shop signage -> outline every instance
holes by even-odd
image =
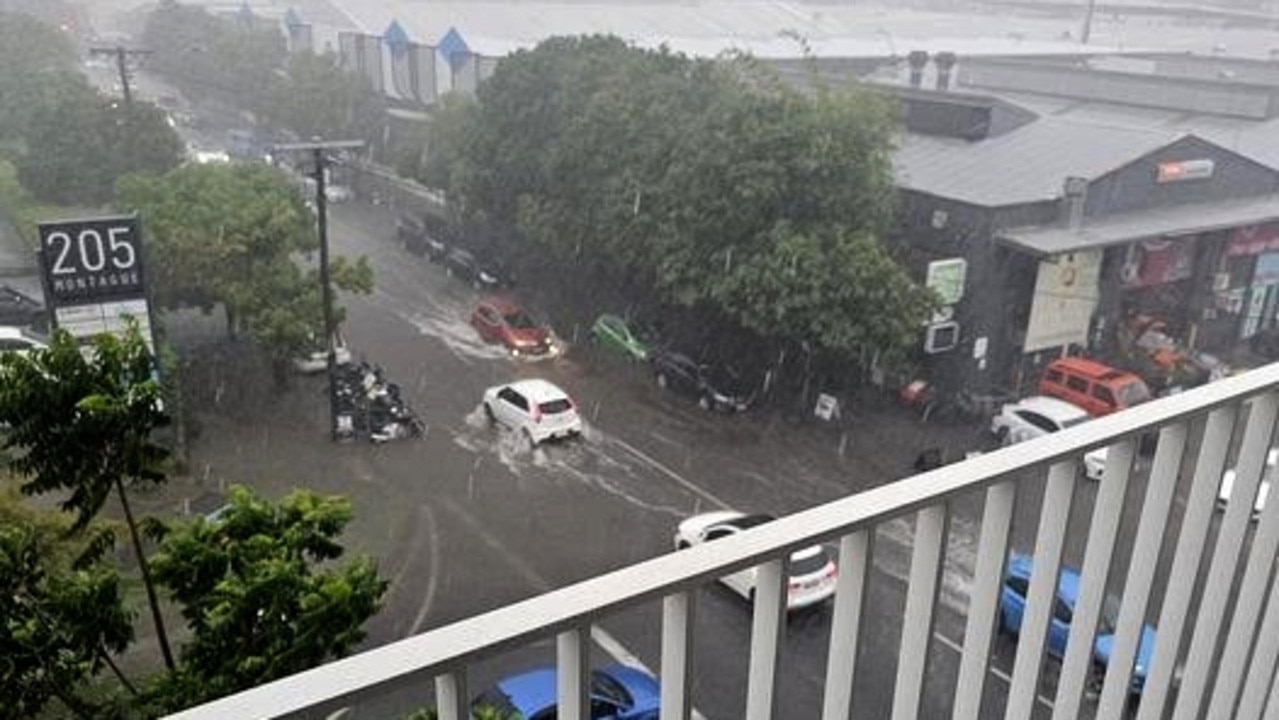
[[[53,310],[54,324],[80,339],[87,339],[102,333],[122,334],[127,326],[127,317],[138,321],[144,338],[151,344],[150,315],[138,217],[124,216],[39,223],[38,227],[40,240],[40,260],[46,296]]]
[[[1161,184],[1211,178],[1215,170],[1215,162],[1210,159],[1196,159],[1194,160],[1175,161],[1160,163],[1157,167],[1157,173],[1156,182]]]
[[[1027,324],[1023,352],[1032,352],[1086,342],[1092,316],[1100,297],[1099,284],[1102,251],[1086,251],[1067,254],[1040,262],[1030,314]]]
[[[1140,241],[1130,246],[1127,259],[1121,269],[1121,278],[1125,287],[1130,288],[1148,287],[1176,282],[1190,278],[1193,270],[1194,238],[1169,239],[1165,238]]]
[[[1226,246],[1226,255],[1231,256],[1239,256],[1256,255],[1279,250],[1279,225],[1263,225],[1240,228],[1234,231],[1231,235]]]
[[[953,258],[930,262],[927,269],[926,286],[938,294],[943,305],[954,305],[963,297],[967,264],[964,258]]]

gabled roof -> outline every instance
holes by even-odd
[[[1147,129],[1076,122],[1048,116],[1001,136],[976,142],[912,134],[903,137],[894,158],[894,170],[899,187],[982,206],[995,207],[1047,201],[1060,197],[1064,180],[1069,176],[1097,178],[1177,140],[1183,133],[1167,129]]]

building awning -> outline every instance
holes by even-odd
[[[1085,222],[1080,228],[1074,230],[1061,226],[1039,226],[1002,230],[996,236],[997,241],[1040,256],[1047,256],[1124,244],[1138,240],[1169,236],[1183,236],[1260,224],[1279,220],[1279,196],[1266,196],[1208,203],[1197,203],[1122,214]]]

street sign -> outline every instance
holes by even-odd
[[[63,306],[94,304],[108,300],[145,298],[142,251],[137,217],[108,218],[40,223],[39,228],[43,273],[51,303]]]
[[[39,225],[41,267],[47,301],[52,309],[55,326],[65,329],[78,339],[87,340],[100,333],[120,334],[125,329],[125,317],[135,318],[149,346],[153,344],[139,224],[137,216],[123,216],[48,222]]]

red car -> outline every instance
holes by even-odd
[[[508,300],[500,298],[489,298],[481,302],[472,313],[471,323],[486,342],[500,342],[516,357],[544,358],[557,356],[562,350],[550,329],[539,324],[519,306]]]

